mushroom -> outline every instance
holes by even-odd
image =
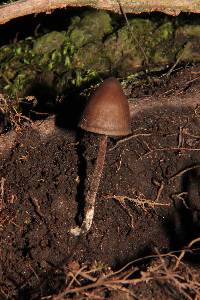
[[[131,132],[130,112],[127,98],[124,94],[120,83],[114,78],[108,78],[97,88],[95,92],[89,100],[82,115],[79,125],[83,130],[101,135],[100,139],[98,152],[94,170],[86,197],[85,204],[84,219],[81,226],[71,229],[71,233],[77,236],[81,233],[87,233],[90,229],[93,221],[94,213],[95,201],[104,165],[106,153],[108,136],[124,136],[130,134]]]

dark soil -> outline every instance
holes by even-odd
[[[200,92],[197,68],[189,68],[173,76],[168,88],[164,87],[158,89],[150,96],[132,101],[130,105],[133,117],[132,126],[133,135],[125,140],[109,139],[104,171],[96,201],[95,216],[90,232],[84,237],[75,237],[69,233],[70,229],[81,223],[84,206],[84,200],[97,154],[99,139],[96,135],[57,127],[54,117],[30,125],[25,124],[19,132],[5,134],[0,136],[0,143],[11,140],[5,147],[1,145],[0,183],[1,217],[0,227],[1,245],[0,285],[1,299],[40,299],[45,296],[58,293],[65,287],[65,266],[74,260],[81,264],[92,264],[96,261],[116,270],[132,260],[148,255],[181,249],[199,234],[200,203],[199,197],[200,159],[200,121],[199,116]],[[162,294],[162,289],[152,287],[151,292],[145,293],[145,286],[138,291],[138,287],[134,288],[139,299],[173,299],[169,294]],[[118,297],[112,295],[113,299],[129,299],[124,296]]]

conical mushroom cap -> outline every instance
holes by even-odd
[[[129,108],[128,101],[126,97],[123,92],[122,88],[119,82],[114,78],[109,78],[104,81],[96,90],[89,100],[82,115],[79,125],[84,130],[100,134],[111,136],[121,136],[128,135],[131,131],[130,113]]]

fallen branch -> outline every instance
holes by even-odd
[[[167,0],[148,0],[144,1],[140,0],[136,1],[124,0],[73,0],[21,0],[8,4],[2,5],[0,8],[0,24],[3,24],[13,19],[27,15],[34,14],[42,13],[43,12],[50,13],[54,10],[59,8],[74,7],[80,7],[89,6],[98,9],[107,10],[119,13],[121,13],[121,8],[123,8],[123,12],[128,13],[140,13],[145,12],[158,11],[166,13],[172,15],[177,15],[181,12],[189,12],[200,13],[200,0],[173,0],[175,1]]]

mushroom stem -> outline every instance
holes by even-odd
[[[99,143],[99,148],[94,170],[89,188],[85,201],[85,208],[84,219],[81,228],[82,231],[85,232],[89,231],[91,227],[93,221],[95,204],[96,197],[98,190],[103,170],[107,146],[107,136],[103,135]]]
[[[99,145],[98,153],[93,174],[92,175],[91,181],[89,185],[89,189],[86,196],[85,203],[84,219],[82,224],[81,227],[78,227],[71,229],[71,233],[77,236],[81,234],[81,233],[85,233],[89,231],[91,227],[93,221],[95,205],[96,197],[98,190],[103,170],[104,165],[107,146],[107,135],[102,135]]]

